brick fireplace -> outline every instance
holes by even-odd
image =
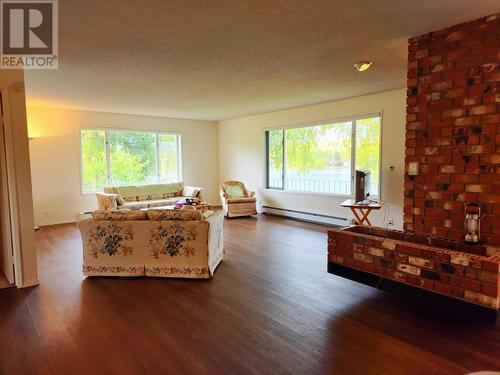
[[[492,247],[473,245],[467,245],[460,240],[454,240],[365,226],[355,226],[341,229],[328,231],[328,254],[329,270],[334,265],[352,268],[388,279],[484,306],[488,308],[496,309],[500,308],[500,247]]]
[[[383,281],[427,291],[433,296],[438,294],[482,306],[494,313],[494,320],[500,325],[500,73],[500,13],[409,39],[408,52],[408,81],[406,136],[406,170],[404,188],[404,232],[359,226],[329,231],[328,254],[328,271],[382,288]],[[465,203],[478,203],[482,210],[481,225],[482,245],[469,246],[464,243],[464,207]],[[410,162],[419,162],[419,175],[410,176],[407,171]],[[370,276],[373,283],[363,281]]]
[[[430,234],[455,238],[464,238],[464,202],[478,202],[482,210],[481,231],[483,242],[492,245],[500,245],[500,13],[413,38],[409,39],[408,58],[408,81],[406,137],[406,163],[419,162],[419,176],[405,175],[404,206],[404,231]]]

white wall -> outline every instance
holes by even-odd
[[[83,126],[91,126],[176,131],[181,133],[182,166],[183,178],[186,184],[204,187],[203,194],[205,200],[218,202],[218,135],[216,122],[207,121],[189,120],[95,112],[53,109],[29,106],[27,109],[29,136],[34,138],[30,142],[35,224],[46,225],[76,221],[79,213],[97,208],[95,194],[82,194],[80,187],[79,129]]]
[[[369,95],[251,116],[221,121],[219,125],[219,168],[221,181],[233,179],[244,181],[250,189],[256,190],[261,204],[268,206],[348,218],[353,217],[349,209],[338,206],[345,198],[340,197],[269,190],[265,189],[265,156],[264,129],[268,128],[326,120],[331,120],[382,112],[382,147],[381,198],[388,203],[386,207],[370,216],[374,225],[384,226],[383,217],[385,209],[389,208],[389,218],[394,219],[395,228],[402,228],[403,221],[403,198],[406,89],[400,89]],[[395,165],[395,172],[389,172],[389,165]]]
[[[216,122],[129,115],[32,107],[27,108],[29,135],[35,138],[30,144],[35,220],[37,226],[76,221],[79,213],[96,208],[95,194],[80,194],[80,161],[78,131],[81,126],[94,126],[179,131],[182,135],[183,178],[186,183],[204,187],[204,199],[218,203],[218,182],[234,178],[242,180],[252,189],[256,190],[261,204],[268,206],[349,218],[353,217],[349,210],[338,206],[344,198],[332,196],[265,190],[265,169],[264,128],[338,119],[382,112],[382,199],[388,202],[389,218],[394,219],[396,229],[402,227],[405,123],[405,88],[370,95],[252,116],[221,121],[217,126]],[[383,225],[383,209],[371,216],[375,225]],[[397,169],[389,173],[389,167],[392,163]]]

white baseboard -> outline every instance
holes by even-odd
[[[348,219],[343,217],[339,217],[328,215],[308,212],[304,212],[295,210],[263,206],[262,209],[262,213],[267,213],[275,215],[282,216],[305,221],[337,226],[344,226],[349,225]]]
[[[91,214],[89,213],[80,213],[78,216],[78,220],[85,220],[91,218]]]
[[[46,226],[62,224],[75,223],[78,219],[76,215],[75,217],[69,218],[58,218],[47,220],[39,220],[35,221],[35,226],[41,227]]]

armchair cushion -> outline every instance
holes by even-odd
[[[244,185],[241,183],[223,183],[223,188],[225,192],[228,199],[237,198],[243,198],[246,196],[245,189]]]

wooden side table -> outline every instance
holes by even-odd
[[[360,204],[356,204],[355,200],[351,199],[348,199],[341,203],[341,207],[346,207],[350,208],[354,215],[360,225],[365,225],[372,226],[371,222],[370,222],[368,217],[372,210],[379,210],[383,206],[383,202],[375,202],[365,205]]]

